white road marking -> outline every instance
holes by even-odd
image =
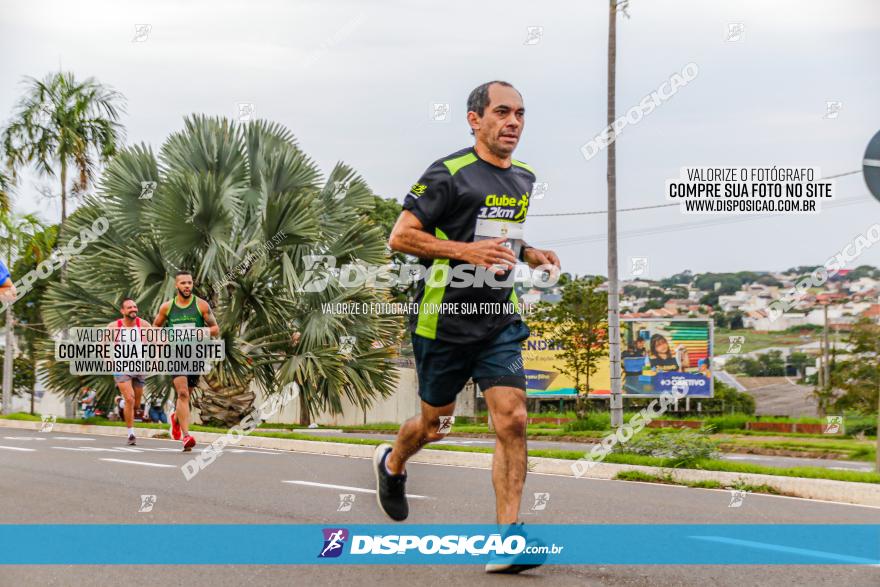
[[[133,464],[147,466],[166,468],[176,468],[176,465],[153,463],[139,461],[135,461],[122,459],[106,458],[102,458],[101,461],[113,462],[129,464]]]
[[[19,447],[5,446],[0,445],[0,449],[19,451],[32,452],[36,451],[36,449]]]
[[[22,440],[26,441],[35,440],[46,440],[46,438],[39,437],[23,436],[5,436],[4,439],[13,440],[17,440],[21,441]]]
[[[160,452],[181,453],[179,449],[159,447],[140,447],[136,448],[124,447],[90,447],[86,446],[82,447],[52,446],[53,449],[86,452],[102,452],[125,453]]]
[[[362,488],[331,484],[327,484],[298,480],[284,480],[281,482],[291,484],[322,488],[337,489],[355,492],[372,494],[376,494],[376,489],[366,489]],[[411,494],[406,494],[406,497],[416,499],[435,499],[431,497]]]
[[[276,455],[280,453],[274,452],[262,451],[258,450],[242,449],[224,449],[223,453],[224,452],[238,453],[261,454]]]
[[[81,437],[58,436],[53,436],[52,439],[56,440],[60,440],[83,441],[92,441],[96,440],[95,438]]]
[[[111,452],[115,453],[124,452],[131,452],[117,449],[119,448],[103,447],[72,447],[52,446],[53,449],[65,450],[87,452]]]
[[[437,442],[437,444],[454,445],[465,445],[488,444],[494,444],[496,441],[488,440],[445,440]]]

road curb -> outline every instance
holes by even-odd
[[[613,479],[619,472],[634,471],[689,482],[716,481],[724,485],[767,485],[786,495],[810,499],[880,507],[880,485],[876,484],[747,473],[685,469],[673,469],[636,465],[596,463],[580,479]],[[350,444],[337,442],[288,439],[257,436],[230,436],[229,446],[283,450],[303,453],[364,458],[370,458],[376,448],[372,445]],[[435,450],[423,450],[410,460],[415,463],[490,469],[493,454]],[[529,457],[529,472],[575,477],[572,466],[576,461],[539,457]],[[128,434],[123,427],[55,423],[52,432],[63,432],[124,437]],[[0,426],[39,431],[43,423],[18,420],[0,420]],[[201,443],[210,443],[225,434],[193,431],[192,435]],[[139,428],[138,432],[149,437],[167,433],[161,430]]]

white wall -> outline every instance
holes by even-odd
[[[343,403],[343,413],[338,415],[323,413],[312,420],[321,426],[355,425],[386,422],[402,423],[407,419],[419,413],[420,401],[418,394],[418,382],[415,369],[395,366],[398,376],[394,392],[387,398],[375,402],[365,415],[363,410],[347,401]],[[47,391],[35,403],[35,411],[44,414],[54,414],[60,417],[64,415],[64,402],[59,396]],[[299,402],[295,398],[266,422],[273,423],[299,423]],[[466,386],[459,396],[455,414],[474,416],[473,388]],[[266,399],[258,389],[254,389],[256,396],[254,406],[259,407]],[[19,401],[26,405],[29,401],[29,397],[17,399],[14,405],[17,409]],[[199,422],[198,410],[193,410],[192,416],[194,424]],[[22,406],[22,411],[28,410]]]
[[[396,368],[398,375],[395,391],[387,398],[378,401],[367,411],[366,418],[363,410],[347,401],[343,402],[343,413],[338,415],[323,413],[312,420],[321,426],[356,425],[367,423],[392,422],[401,423],[419,412],[418,384],[415,370],[410,368]],[[272,423],[298,423],[300,414],[299,402],[295,400],[288,404],[273,417],[266,421]],[[254,405],[259,407],[265,399],[258,390],[254,390],[257,395]]]

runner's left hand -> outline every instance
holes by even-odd
[[[551,250],[544,250],[530,247],[525,250],[524,255],[525,260],[532,269],[542,265],[552,265],[561,270],[561,267],[559,259],[555,252]]]

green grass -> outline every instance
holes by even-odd
[[[842,481],[866,483],[880,483],[880,474],[873,472],[847,471],[827,469],[819,467],[799,467],[779,468],[753,464],[713,459],[700,460],[686,468],[690,469],[711,471],[761,474],[779,476],[837,480]],[[664,468],[676,468],[674,460],[648,456],[623,453],[610,453],[603,461],[607,463],[649,466]],[[530,451],[529,456],[546,456],[539,451]],[[562,453],[583,454],[576,451],[552,451],[556,453]],[[554,456],[550,458],[572,458],[564,456]]]
[[[577,417],[576,413],[573,411],[560,412],[555,410],[554,411],[540,412],[528,412],[527,415],[530,418],[571,418],[573,419]],[[485,418],[489,415],[487,411],[481,411],[476,413],[476,416],[480,418]]]
[[[340,429],[347,432],[367,431],[378,432],[396,432],[400,429],[400,424],[394,423],[371,423],[373,424],[327,426],[327,428]],[[487,424],[459,423],[458,417],[453,426],[453,431],[463,433],[492,433]],[[536,423],[527,425],[529,430],[537,430],[540,435],[563,435],[563,428],[559,425],[551,423]],[[265,424],[260,427],[273,428],[296,428],[293,426],[285,424],[281,425]]]
[[[611,425],[609,413],[588,413],[585,417],[568,423],[564,426],[564,430],[568,432],[583,431],[603,431],[610,430]],[[624,421],[628,421],[630,414],[625,414]]]
[[[718,434],[745,436],[775,437],[788,438],[803,438],[826,439],[852,438],[854,436],[848,435],[830,435],[822,434],[796,433],[772,431],[742,430],[717,430],[713,433]],[[865,435],[865,439],[876,438],[876,436]]]
[[[745,340],[742,346],[741,353],[742,354],[769,347],[784,347],[797,346],[818,340],[818,335],[813,333],[804,333],[810,336],[810,340],[802,339],[800,334],[781,332],[757,332],[751,329],[730,330],[725,328],[714,328],[714,335],[716,342],[716,354],[726,354],[730,336],[744,336]]]
[[[308,429],[308,427],[302,425],[290,423],[274,423],[262,422],[257,428],[282,429]]]
[[[124,422],[120,421],[111,421],[104,418],[94,417],[86,419],[76,418],[68,418],[56,417],[55,423],[75,424],[105,426],[125,426]],[[23,421],[35,421],[39,422],[42,419],[40,415],[33,415],[20,412],[2,416],[5,419]],[[135,422],[135,427],[156,429],[169,426],[167,424],[143,423]]]
[[[611,430],[598,430],[568,431],[564,428],[550,425],[528,424],[528,437],[532,439],[541,438],[571,437],[589,439],[598,439],[604,437]],[[401,425],[372,424],[370,425],[346,426],[333,427],[347,433],[358,432],[377,432],[396,433]],[[486,425],[460,425],[456,423],[453,427],[452,434],[494,434]]]
[[[691,481],[675,479],[671,474],[661,475],[650,474],[639,471],[621,471],[615,477],[616,480],[622,480],[679,485],[695,488],[716,489],[734,489],[744,491],[751,493],[761,493],[777,495],[783,494],[779,490],[766,484],[754,485],[742,483],[737,483],[733,485],[725,485],[715,480]]]
[[[825,439],[788,440],[768,441],[752,441],[745,439],[737,439],[730,441],[720,441],[722,450],[740,448],[747,449],[751,448],[834,454],[839,454],[842,459],[873,462],[876,456],[876,448],[872,442],[833,437]]]
[[[367,445],[378,445],[388,441],[376,439],[366,439],[346,437],[330,437],[305,434],[291,433],[253,432],[249,435],[252,436],[298,440],[303,440],[321,442],[330,442],[346,444]]]
[[[656,475],[638,471],[621,471],[615,475],[614,479],[621,480],[658,483],[665,484],[686,485],[684,486],[693,487],[713,489],[723,489],[722,483],[713,480],[694,482],[674,479],[671,474],[663,475]]]
[[[724,430],[716,430],[717,434],[741,436],[770,436],[784,438],[812,439],[819,440],[822,444],[803,444],[812,447],[830,446],[830,450],[844,449],[849,450],[856,445],[844,444],[851,439],[846,436],[832,436],[820,434],[786,433],[732,429],[723,426]],[[612,432],[609,428],[590,428],[583,430],[571,430],[548,423],[528,425],[531,436],[601,438]],[[327,426],[322,428],[340,429],[345,432],[368,431],[396,433],[401,425],[394,423],[376,423],[372,424],[347,426]],[[64,423],[109,426],[122,426],[123,422],[94,417],[89,419],[77,419],[57,418],[55,422]],[[488,434],[492,432],[485,424],[466,424],[460,425],[456,424],[453,432],[464,433]],[[311,430],[307,427],[290,423],[262,423],[259,429]],[[3,417],[11,420],[40,421],[41,416],[18,412]],[[778,447],[796,449],[797,443],[789,445],[779,444],[786,441],[757,441],[773,448]],[[224,428],[193,425],[194,430],[217,432],[226,432]],[[168,424],[144,423],[135,423],[136,427],[155,429],[165,427]],[[648,434],[666,432],[671,429],[644,428],[643,432]],[[865,436],[866,442],[876,437]],[[681,419],[694,420],[698,418],[690,417]],[[785,419],[776,418],[772,421],[781,421]],[[721,439],[722,442],[729,443],[728,439]],[[711,418],[706,422],[711,422],[715,419]]]
[[[716,460],[707,460],[698,462],[689,468],[701,470],[762,474],[778,476],[834,480],[852,482],[880,484],[880,474],[873,472],[847,471],[827,469],[816,467],[801,467],[779,468],[736,462]]]

